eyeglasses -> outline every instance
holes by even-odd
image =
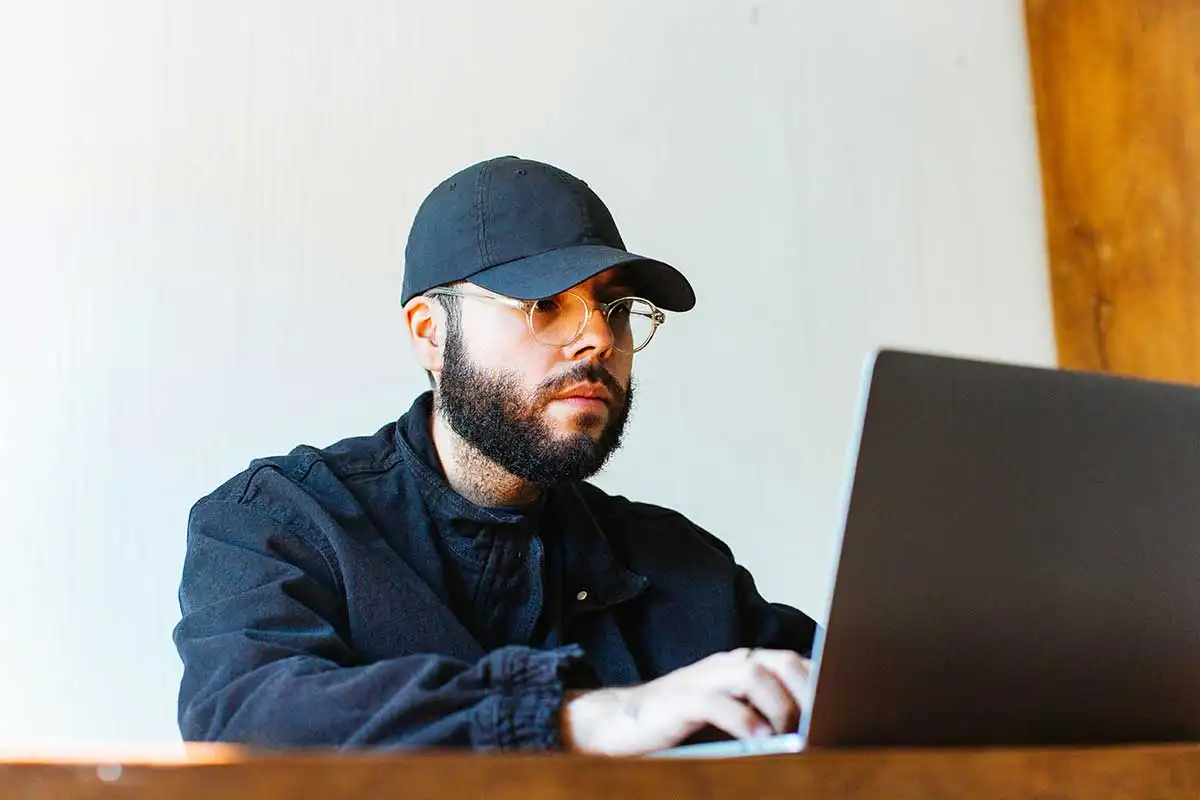
[[[548,298],[537,300],[522,300],[502,296],[469,292],[449,287],[438,287],[425,291],[426,296],[442,295],[489,301],[525,311],[529,328],[536,341],[551,347],[566,347],[578,340],[583,334],[590,320],[593,308],[584,298],[570,291]],[[612,301],[596,304],[594,309],[604,314],[614,339],[613,348],[625,353],[636,353],[648,345],[658,326],[665,322],[666,315],[648,300],[637,297],[623,297]]]

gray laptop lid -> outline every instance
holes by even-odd
[[[875,358],[871,378],[811,717],[805,720],[808,746],[1147,742],[1200,739],[1200,390],[1134,380],[887,351]]]

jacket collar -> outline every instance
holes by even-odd
[[[558,524],[565,541],[568,602],[578,611],[600,610],[635,599],[649,586],[649,579],[626,568],[616,557],[600,524],[575,483],[561,484],[547,490],[530,506],[519,508],[490,508],[476,505],[453,490],[446,482],[429,429],[433,393],[427,391],[419,396],[395,427],[395,445],[407,467],[407,474],[416,483],[430,514],[441,521],[478,526],[519,526],[537,522],[549,512]],[[582,600],[577,599],[580,592],[587,592]]]

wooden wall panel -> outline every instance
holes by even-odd
[[[1026,0],[1025,10],[1038,123],[1057,346],[1061,366],[1200,384],[1200,0]]]

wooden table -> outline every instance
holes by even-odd
[[[877,750],[833,751],[721,761],[618,760],[561,756],[493,756],[441,753],[384,754],[260,753],[230,748],[198,748],[180,758],[91,756],[74,760],[61,754],[36,762],[31,755],[0,763],[0,796],[7,798],[205,798],[242,797],[328,800],[343,797],[469,797],[493,800],[563,797],[621,800],[644,797],[684,797],[939,798],[1200,798],[1200,745],[1066,749],[924,750]]]

